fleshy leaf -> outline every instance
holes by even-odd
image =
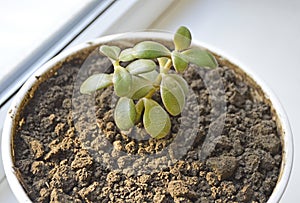
[[[143,97],[149,93],[149,91],[153,89],[154,88],[151,81],[147,80],[146,79],[142,77],[132,75],[132,86],[131,91],[128,96],[129,97],[133,99],[139,99]]]
[[[164,137],[169,133],[171,128],[171,124],[170,119],[168,114],[158,103],[151,99],[143,98],[144,102],[145,109],[143,117],[143,120],[144,126],[147,132],[153,137],[158,139]]]
[[[175,74],[169,74],[167,75],[177,81],[180,86],[182,89],[185,95],[187,96],[189,91],[189,87],[187,82],[186,81],[181,75]]]
[[[180,51],[189,48],[192,39],[190,31],[186,27],[182,26],[177,30],[177,31],[174,36],[174,40],[175,50]]]
[[[173,50],[171,57],[172,57],[173,65],[176,71],[181,73],[181,72],[185,71],[185,70],[188,66],[188,62],[180,52],[174,51]]]
[[[124,68],[120,66],[116,66],[118,67],[115,67],[115,70],[113,75],[113,79],[114,89],[117,95],[117,96],[121,97],[126,96],[130,93],[132,85],[132,78],[129,72]]]
[[[127,66],[126,68],[131,74],[135,75],[145,73],[152,71],[156,68],[156,65],[154,61],[147,59],[141,59],[134,61]]]
[[[159,74],[156,70],[153,70],[153,71],[146,73],[139,74],[140,77],[142,77],[147,80],[152,82],[153,83],[155,82]]]
[[[185,104],[185,95],[183,90],[181,86],[178,82],[168,75],[166,74],[162,74],[162,79],[160,89],[161,97],[163,102],[166,109],[171,115],[175,116],[180,114]]]
[[[80,88],[80,92],[83,94],[88,94],[96,91],[97,90],[104,88],[112,84],[112,75],[100,73],[101,74],[96,74],[91,76],[85,80],[82,84]]]
[[[134,48],[136,58],[151,59],[163,57],[169,57],[171,53],[170,52],[165,46],[157,42],[151,41],[143,41],[145,42],[141,42],[134,46],[133,50]]]
[[[119,55],[121,50],[119,47],[115,46],[102,45],[99,50],[106,56],[115,61],[118,60]]]
[[[125,62],[131,61],[137,58],[135,57],[134,53],[136,52],[132,49],[134,48],[126,48],[128,49],[124,49],[123,52],[122,50],[119,56],[119,60]]]
[[[135,125],[136,113],[135,105],[132,99],[127,98],[125,97],[121,97],[118,101],[114,111],[114,117],[116,124],[120,130],[128,130]]]
[[[218,64],[215,58],[212,54],[205,50],[203,50],[199,48],[192,48],[190,49],[182,52],[182,53],[187,61],[196,65],[200,67],[204,67],[215,68],[219,65]]]

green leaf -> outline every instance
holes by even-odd
[[[125,97],[121,97],[118,101],[114,111],[114,117],[116,124],[120,130],[128,130],[135,125],[136,113],[135,105],[132,99],[127,98]]]
[[[192,48],[190,49],[182,52],[182,53],[187,61],[196,65],[200,67],[204,67],[215,68],[219,65],[218,64],[215,58],[212,54],[205,50],[203,50],[199,48]]]
[[[136,58],[151,59],[163,57],[170,57],[170,51],[163,45],[157,42],[151,41],[143,41],[145,42],[141,42],[134,46],[133,50],[134,48]]]
[[[153,89],[154,88],[151,81],[147,80],[146,79],[142,77],[132,75],[132,85],[131,92],[127,96],[133,99],[139,99],[143,97],[149,93],[149,91]]]
[[[119,60],[125,62],[131,61],[135,59],[136,59],[134,52],[135,54],[135,52],[133,48],[126,48],[128,49],[124,49],[123,52],[122,50],[119,56]]]
[[[170,114],[174,116],[179,115],[182,111],[185,104],[185,95],[183,90],[180,84],[175,80],[167,74],[162,74],[162,79],[160,89],[161,97],[163,102],[166,109]]]
[[[168,114],[158,103],[151,99],[143,98],[144,102],[145,109],[143,117],[143,120],[144,126],[147,132],[153,137],[158,139],[164,137],[169,133],[171,128],[171,124],[170,119]]]
[[[168,74],[168,76],[172,78],[178,82],[178,83],[182,89],[185,95],[187,96],[189,92],[189,88],[188,84],[184,78],[180,75],[176,74]]]
[[[101,74],[95,74],[86,79],[82,84],[80,88],[80,92],[83,94],[88,94],[96,91],[97,90],[104,88],[112,84],[112,75],[100,73]]]
[[[154,61],[147,59],[140,59],[135,61],[134,61],[127,66],[126,68],[130,73],[131,74],[135,75],[145,73],[152,71],[156,68],[156,65]]]
[[[191,34],[188,28],[181,26],[177,31],[174,36],[174,40],[175,50],[181,51],[182,50],[189,48],[192,39]]]
[[[172,57],[173,65],[176,71],[181,73],[181,72],[185,71],[185,70],[188,66],[188,62],[180,52],[174,51],[173,50],[171,57]]]
[[[155,82],[159,74],[156,70],[153,70],[153,71],[146,73],[139,74],[140,77],[142,77],[147,80],[152,82],[153,83]]]
[[[115,46],[102,45],[99,50],[100,50],[100,52],[104,54],[106,56],[115,61],[118,60],[119,55],[121,50],[119,47]]]
[[[117,96],[121,97],[126,96],[130,93],[132,85],[132,78],[129,72],[124,68],[120,66],[116,66],[114,71],[113,78],[114,89],[117,95]]]

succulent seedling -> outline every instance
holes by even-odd
[[[146,131],[153,137],[158,139],[166,136],[170,131],[171,127],[170,116],[178,116],[183,110],[188,92],[188,84],[181,75],[187,68],[190,63],[197,65],[198,67],[213,68],[218,66],[217,62],[214,56],[205,50],[198,48],[190,47],[192,38],[190,32],[186,27],[182,26],[176,32],[173,39],[175,49],[171,50],[162,44],[154,41],[145,41],[137,43],[135,46],[122,50],[116,46],[112,46],[102,45],[99,50],[103,54],[109,58],[113,65],[114,69],[113,73],[109,74],[102,73],[93,75],[86,79],[82,84],[80,88],[81,93],[88,94],[107,87],[113,85],[115,93],[119,98],[114,111],[114,120],[119,129],[124,131],[128,130],[138,123],[142,122]],[[153,99],[153,95],[159,91],[163,106]],[[121,62],[126,62],[127,65],[122,67]],[[173,68],[177,72],[169,71]]]

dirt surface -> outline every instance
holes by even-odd
[[[230,68],[224,59],[219,58],[220,67],[213,70],[206,70],[191,66],[184,75],[189,83],[191,93],[187,100],[187,105],[183,114],[172,119],[172,132],[165,138],[158,140],[150,138],[140,125],[128,132],[121,132],[116,128],[113,118],[113,112],[116,99],[111,87],[90,96],[78,94],[79,84],[92,73],[101,71],[98,66],[109,67],[109,63],[93,52],[86,61],[87,54],[77,55],[63,64],[50,79],[42,83],[26,106],[24,111],[20,113],[20,119],[17,123],[17,130],[14,140],[15,167],[23,185],[33,202],[102,202],[220,202],[266,202],[271,194],[276,184],[281,164],[282,154],[280,135],[269,106],[258,97],[260,92],[249,86],[247,80]]]

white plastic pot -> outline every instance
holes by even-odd
[[[22,102],[28,92],[37,81],[36,76],[40,76],[47,72],[59,62],[64,60],[68,56],[88,47],[94,45],[105,43],[111,41],[123,39],[130,39],[134,40],[142,38],[166,40],[171,41],[173,36],[169,33],[147,32],[138,32],[134,33],[128,33],[109,36],[96,39],[71,48],[61,53],[38,69],[27,81],[14,98],[8,114],[5,121],[2,137],[2,154],[5,172],[9,184],[12,190],[19,202],[31,202],[25,191],[19,181],[14,170],[12,142],[13,140],[15,122],[16,116],[22,106]],[[278,116],[282,131],[283,149],[281,169],[277,184],[273,192],[268,201],[268,203],[277,203],[283,194],[287,185],[291,172],[293,160],[293,141],[292,134],[287,117],[279,101],[269,88],[253,73],[246,66],[219,50],[204,43],[198,42],[194,42],[194,44],[205,48],[224,57],[234,64],[241,68],[249,77],[253,79],[258,86],[262,89],[266,96],[271,101],[272,105]]]

